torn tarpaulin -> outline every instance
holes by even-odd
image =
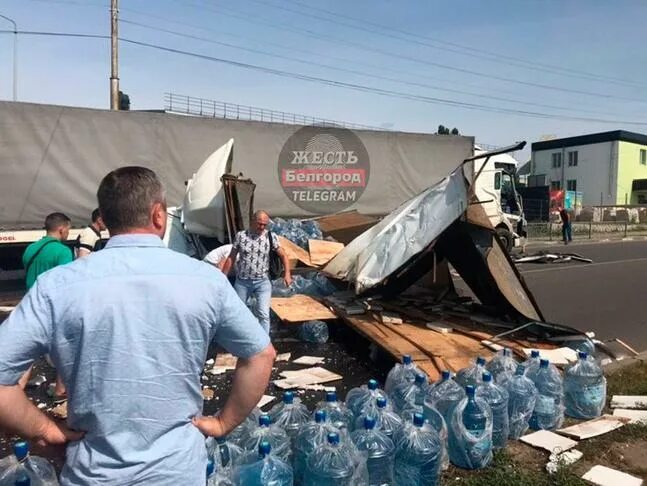
[[[523,263],[566,263],[572,261],[576,261],[586,263],[593,263],[593,260],[574,253],[551,253],[544,251],[540,251],[534,254],[513,259],[516,264]]]

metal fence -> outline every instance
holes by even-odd
[[[571,222],[573,240],[580,240],[606,238],[626,238],[636,236],[647,236],[647,224],[641,223],[631,223],[627,221],[621,222],[597,222],[590,221],[586,222]],[[527,229],[528,235],[528,239],[539,239],[551,241],[562,241],[562,224],[558,222],[546,222],[544,223],[528,223]]]

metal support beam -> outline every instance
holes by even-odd
[[[119,88],[118,65],[118,0],[111,0],[111,7],[110,11],[111,17],[111,66],[110,89],[110,104],[111,110],[119,110]]]

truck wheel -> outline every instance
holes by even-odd
[[[496,228],[496,232],[502,243],[507,252],[510,252],[512,249],[514,241],[514,238],[511,232],[506,228],[500,227]]]

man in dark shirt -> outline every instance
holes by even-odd
[[[559,214],[562,222],[562,232],[563,240],[565,245],[572,241],[572,229],[571,225],[570,216],[568,212],[565,208],[560,208]]]

